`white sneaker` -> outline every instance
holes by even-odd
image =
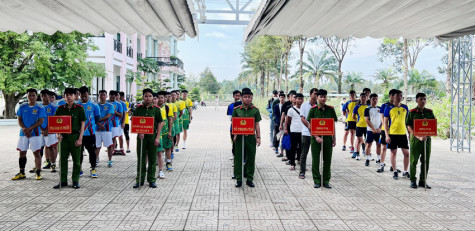
[[[356,158],[356,160],[360,160],[360,155],[357,155]]]
[[[182,149],[186,149],[186,143],[183,143],[182,148]]]
[[[165,175],[164,175],[163,171],[159,171],[159,178],[161,179],[165,179]]]

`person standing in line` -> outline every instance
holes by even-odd
[[[314,182],[314,188],[321,188],[322,182],[324,187],[329,189],[333,187],[329,184],[331,176],[331,164],[333,147],[335,147],[336,143],[336,129],[333,136],[315,136],[311,138],[312,166],[312,174]],[[311,129],[310,124],[312,118],[333,118],[336,123],[338,119],[334,109],[332,106],[326,105],[327,95],[327,91],[323,89],[317,90],[317,100],[318,104],[313,107],[309,112],[307,119],[309,126],[308,128]],[[323,166],[322,175],[320,173],[320,154],[323,142]],[[323,182],[321,180],[323,174]]]
[[[388,105],[385,110],[384,115],[384,125],[389,134],[386,138],[386,142],[388,143],[388,147],[391,151],[391,162],[392,168],[394,172],[393,178],[397,180],[399,178],[397,169],[396,164],[396,159],[397,149],[400,148],[404,156],[403,162],[404,164],[404,168],[403,177],[410,179],[409,173],[407,172],[409,163],[409,148],[408,143],[406,126],[405,122],[408,115],[408,110],[407,106],[401,103],[402,97],[402,92],[399,90],[395,90],[392,96],[394,101],[394,105]]]
[[[286,117],[287,112],[295,103],[295,97],[296,91],[293,90],[289,92],[288,97],[288,101],[284,103],[282,108],[280,125],[279,129],[280,131],[284,131],[284,127],[287,116]],[[288,154],[290,150],[286,150],[286,157],[282,158],[282,161],[287,161],[286,164],[290,165]],[[290,130],[290,127],[287,127],[287,130]]]
[[[389,101],[381,105],[380,113],[381,117],[381,121],[383,122],[381,133],[379,141],[382,147],[381,154],[381,158],[379,162],[380,166],[380,168],[378,168],[377,172],[380,173],[384,172],[386,154],[387,150],[386,135],[384,123],[384,112],[386,107],[393,104],[393,97],[391,97],[391,96],[395,90],[396,89],[391,89],[389,92]],[[378,163],[378,162],[379,161],[375,162]],[[392,171],[392,170],[393,169],[389,170]]]
[[[356,105],[357,105],[356,96],[356,92],[352,89],[349,93],[349,98],[350,100],[345,104],[344,109],[345,107],[345,111],[344,113],[347,119],[346,121],[347,125],[346,129],[344,130],[349,130],[350,142],[350,153],[353,153],[351,158],[356,158],[356,154],[354,151],[354,141],[356,130],[356,122],[354,117],[353,116],[353,110]],[[345,137],[347,136],[344,136],[344,142],[346,145],[346,141]],[[343,145],[343,149],[346,149],[345,145],[344,147]]]
[[[44,107],[36,103],[37,95],[37,90],[31,88],[27,90],[27,96],[28,102],[21,105],[18,109],[16,114],[18,118],[18,123],[21,128],[17,145],[17,149],[19,152],[19,172],[11,180],[18,180],[26,178],[25,171],[27,160],[26,154],[28,149],[32,150],[35,158],[35,168],[36,180],[42,180],[41,173],[41,156],[40,154],[42,138],[40,132],[40,127],[46,118]]]
[[[310,98],[308,102],[303,103],[301,107],[300,114],[301,120],[303,124],[302,129],[302,146],[300,158],[300,171],[299,178],[301,179],[305,179],[306,167],[308,151],[309,151],[311,142],[311,138],[310,129],[309,131],[310,124],[307,120],[308,115],[311,108],[315,106],[317,103],[317,93],[318,89],[313,87],[310,91]]]
[[[99,123],[97,123],[96,140],[96,167],[99,162],[99,157],[101,146],[107,148],[108,158],[109,161],[112,161],[113,152],[112,129],[112,119],[114,112],[114,106],[110,103],[107,102],[107,90],[99,90],[99,101],[98,105],[100,110],[100,114]]]
[[[296,156],[298,161],[299,159],[300,161],[302,143],[301,139],[302,133],[302,127],[303,125],[300,117],[300,113],[301,105],[303,102],[304,97],[302,93],[297,93],[295,99],[296,104],[290,108],[287,112],[287,116],[284,133],[286,134],[290,134],[291,143],[291,147],[290,152],[288,156],[290,163],[290,170],[295,170],[296,164]],[[290,127],[290,131],[286,128]],[[290,123],[290,126],[287,125]]]
[[[182,149],[186,149],[186,142],[188,135],[188,131],[190,124],[192,120],[193,104],[193,102],[188,97],[188,92],[187,90],[183,90],[182,93],[182,99],[185,105],[184,113],[183,118],[183,144]]]
[[[83,139],[86,118],[85,111],[83,107],[75,103],[74,99],[77,97],[77,91],[73,88],[66,88],[64,92],[66,100],[66,104],[58,107],[55,114],[57,116],[71,116],[71,134],[57,134],[61,144],[60,160],[61,176],[60,184],[52,187],[56,189],[67,186],[68,164],[68,157],[71,155],[73,163],[72,179],[73,183],[73,188],[77,189],[80,188],[79,180],[81,165],[80,159],[81,157],[81,150]]]
[[[51,95],[49,90],[45,89],[41,91],[42,105],[44,107],[46,116],[41,127],[42,139],[42,143],[45,148],[46,165],[42,169],[52,169],[52,172],[56,172],[57,147],[58,141],[56,135],[48,132],[48,117],[54,115],[56,110],[56,106],[51,102]]]
[[[143,90],[143,104],[138,105],[132,116],[150,117],[154,118],[153,134],[137,134],[137,170],[136,183],[132,188],[137,188],[143,185],[146,177],[150,187],[157,188],[155,172],[156,174],[157,153],[157,148],[160,144],[161,127],[163,126],[163,122],[160,108],[152,103],[154,92],[148,88]],[[146,167],[146,161],[148,158],[148,170]]]
[[[171,134],[168,133],[171,129],[171,125],[170,121],[172,121],[173,113],[170,109],[165,103],[165,98],[166,92],[162,91],[157,93],[158,99],[157,105],[160,109],[161,114],[163,122],[163,125],[161,129],[160,140],[161,138],[160,144],[157,148],[157,153],[159,172],[159,178],[164,180],[165,176],[163,170],[163,152],[167,149],[171,148],[172,144],[171,139]],[[172,158],[168,155],[166,155],[167,160]]]
[[[84,86],[79,89],[81,96],[81,101],[77,104],[81,106],[85,109],[86,119],[85,128],[81,150],[81,155],[80,162],[82,167],[83,159],[83,154],[85,148],[88,152],[89,156],[89,160],[91,167],[90,174],[91,178],[97,178],[96,169],[96,139],[96,128],[101,116],[99,107],[89,96],[89,87]],[[80,175],[82,177],[83,172],[81,168]]]
[[[175,90],[176,96],[177,97],[176,101],[176,105],[178,109],[180,112],[180,114],[178,118],[178,129],[176,134],[175,147],[175,152],[179,152],[179,144],[181,135],[180,135],[183,131],[183,122],[185,110],[185,104],[183,100],[181,100],[180,95],[180,90]]]
[[[130,153],[129,145],[130,141],[129,132],[129,123],[130,125],[129,116],[131,115],[130,104],[125,98],[125,94],[122,90],[120,93],[119,91],[119,99],[122,104],[124,113],[122,130],[125,137],[126,145],[127,148],[126,153]],[[122,152],[123,153],[124,152],[123,147],[123,139],[122,135],[119,139],[120,144]]]
[[[378,94],[370,94],[370,106],[365,109],[364,113],[364,117],[367,125],[366,146],[366,159],[365,166],[369,166],[371,158],[371,154],[370,156],[373,140],[376,144],[377,162],[380,160],[381,148],[381,144],[378,142],[380,138],[381,129],[382,123],[380,115],[380,108],[381,107],[377,106],[378,102]]]
[[[166,156],[166,164],[165,164],[167,171],[173,171],[172,164],[173,154],[172,154],[174,146],[173,145],[173,138],[175,134],[174,121],[176,117],[177,112],[175,104],[169,102],[171,102],[170,100],[171,96],[169,92],[164,91],[166,102],[165,106],[166,105],[169,109],[169,113],[171,113],[171,117],[169,117],[167,121],[168,125],[168,130],[169,128],[167,135],[163,136],[162,137],[162,141]]]
[[[364,142],[363,135],[366,135],[367,129],[367,125],[365,121],[364,114],[365,109],[369,106],[366,104],[367,100],[366,95],[365,93],[361,93],[360,96],[360,101],[359,99],[360,104],[356,105],[353,110],[353,119],[357,122],[356,127],[356,135],[357,139],[356,144],[356,160],[360,160],[360,149],[362,145],[363,147],[363,153],[365,153]]]
[[[275,135],[274,136],[273,145],[275,149],[275,153],[277,156],[278,157],[283,157],[283,148],[281,148],[281,150],[280,155],[278,151],[279,147],[279,138],[278,140],[277,135],[279,132],[279,126],[281,118],[281,114],[283,109],[283,106],[285,102],[285,94],[283,93],[282,92],[279,96],[279,103],[274,105],[273,109],[274,125],[274,130]]]
[[[109,103],[111,103],[114,107],[114,113],[112,119],[112,135],[113,143],[114,155],[117,150],[118,146],[116,138],[120,136],[121,124],[121,119],[123,115],[123,111],[122,104],[117,101],[116,98],[116,91],[112,90],[109,93]],[[113,161],[109,159],[108,163],[108,167],[112,167]]]
[[[411,110],[406,120],[406,125],[409,132],[411,136],[410,143],[410,174],[411,186],[412,188],[423,187],[430,189],[431,187],[425,182],[427,174],[429,169],[429,165],[431,150],[431,136],[414,136],[414,126],[413,128],[414,119],[436,119],[432,110],[425,107],[426,103],[426,95],[423,93],[417,93],[416,96],[417,107]],[[420,158],[421,164],[420,169],[421,167],[419,182],[418,186],[416,183],[417,179],[416,174],[417,165]],[[426,145],[426,156],[424,159],[424,141]]]
[[[229,116],[231,124],[230,125],[230,135],[232,146],[232,151],[233,157],[229,158],[232,160],[234,157],[234,155],[235,145],[233,141],[232,126],[232,117],[233,109],[238,106],[242,104],[241,100],[240,102],[241,97],[241,93],[239,90],[235,90],[234,92],[233,90],[233,96],[234,102],[228,105],[227,112],[227,116]],[[233,175],[232,178],[233,179],[237,178]]]
[[[236,177],[237,183],[236,181],[235,187],[242,187],[242,182],[243,173],[242,171],[243,157],[242,155],[243,151],[246,153],[246,162],[244,166],[244,174],[247,179],[245,184],[251,187],[255,187],[255,184],[253,182],[254,178],[255,164],[256,147],[260,146],[261,142],[259,121],[260,123],[261,119],[259,110],[252,104],[253,97],[253,93],[247,89],[243,89],[242,94],[242,105],[234,108],[232,117],[255,117],[255,134],[251,135],[244,135],[244,151],[242,149],[243,135],[234,135],[233,140],[235,144],[234,163],[234,174]]]
[[[269,114],[270,124],[270,134],[269,132],[270,138],[270,146],[271,148],[275,146],[273,144],[274,136],[274,126],[275,128],[273,110],[272,104],[273,106],[274,101],[278,100],[278,92],[277,90],[273,90],[273,96],[272,98],[268,100],[266,110],[267,110]]]

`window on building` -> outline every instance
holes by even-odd
[[[120,76],[116,76],[116,90],[119,91],[120,91]]]
[[[120,33],[117,33],[117,37],[116,35],[118,41],[120,41],[120,36],[121,38]]]

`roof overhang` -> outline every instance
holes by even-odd
[[[249,43],[256,35],[281,35],[315,37],[313,36],[331,37],[336,36],[342,38],[353,36],[357,38],[369,37],[378,38],[384,37],[395,38],[403,37],[408,39],[421,38],[432,38],[437,36],[446,39],[475,33],[475,1],[470,0],[337,0],[263,0],[255,16],[248,26],[244,36],[245,41]]]
[[[0,31],[12,31],[21,33],[27,30],[34,32],[42,32],[50,34],[60,31],[65,32],[78,31],[84,33],[91,33],[97,35],[103,32],[113,33],[122,32],[129,34],[137,33],[145,35],[154,35],[163,36],[172,35],[176,37],[182,37],[185,33],[190,37],[195,37],[197,33],[193,19],[186,0],[0,0]]]

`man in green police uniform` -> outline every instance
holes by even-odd
[[[255,167],[256,143],[259,147],[261,143],[259,121],[261,121],[260,111],[252,104],[253,94],[249,89],[243,89],[242,94],[242,105],[234,108],[233,111],[232,117],[255,117],[255,135],[244,135],[244,150],[246,158],[246,162],[244,168],[244,174],[247,179],[246,184],[250,187],[254,187],[253,179]],[[233,140],[235,144],[234,157],[234,174],[236,177],[237,183],[236,181],[235,187],[242,187],[242,150],[242,135],[234,135]]]
[[[408,130],[411,135],[410,140],[410,172],[411,188],[417,188],[416,179],[416,169],[419,157],[421,161],[421,170],[419,182],[418,186],[422,187],[431,188],[425,181],[427,172],[428,172],[431,149],[431,138],[428,136],[414,136],[413,123],[414,119],[435,119],[432,109],[425,108],[426,100],[426,95],[423,93],[418,93],[416,96],[416,101],[418,106],[410,111],[408,116],[406,120],[406,125]],[[424,160],[424,141],[426,141],[426,160]]]
[[[152,102],[153,98],[153,91],[150,89],[143,89],[143,104],[139,105],[134,111],[133,116],[154,117],[154,134],[137,134],[137,172],[136,183],[132,188],[137,188],[144,184],[145,178],[146,173],[147,175],[147,181],[151,188],[156,188],[156,171],[157,153],[157,148],[160,144],[160,140],[161,128],[163,126],[163,122],[161,112],[159,106],[154,106]],[[146,159],[148,156],[148,172],[146,172]],[[141,154],[141,148],[144,151]]]
[[[58,140],[60,140],[61,150],[60,157],[61,183],[53,187],[56,189],[67,186],[68,162],[68,158],[71,153],[73,164],[72,178],[73,184],[73,188],[80,189],[79,180],[81,165],[80,161],[81,155],[81,148],[86,118],[84,109],[81,105],[77,105],[74,101],[76,97],[76,90],[73,88],[66,88],[64,92],[66,99],[66,104],[58,107],[55,114],[57,116],[71,116],[71,126],[72,134],[58,134]]]
[[[333,147],[335,147],[336,143],[336,130],[334,136],[315,136],[311,141],[312,163],[312,172],[314,183],[314,188],[320,188],[321,186],[320,162],[320,158],[321,144],[323,141],[323,187],[328,188],[332,188],[329,182],[331,177],[331,163]],[[309,131],[311,127],[310,123],[312,118],[333,118],[335,123],[338,120],[335,111],[333,107],[325,104],[327,99],[327,91],[323,89],[317,90],[317,102],[319,103],[311,108],[307,117]]]

